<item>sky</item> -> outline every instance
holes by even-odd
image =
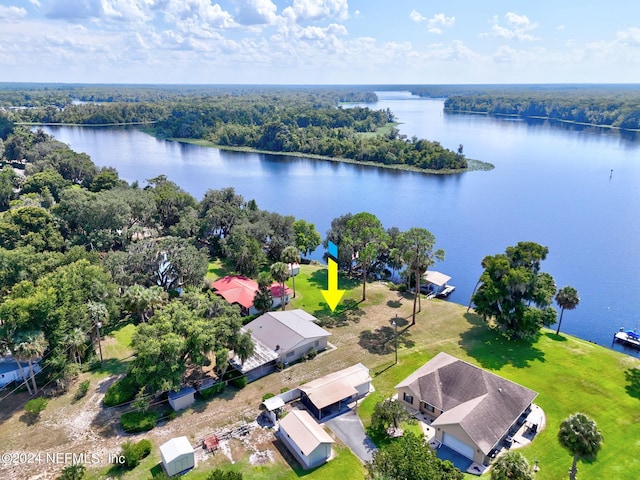
[[[533,1],[479,0],[41,0],[0,0],[0,82],[239,84],[413,84],[534,83],[638,83],[640,79],[640,2],[629,0],[593,1],[589,0]]]

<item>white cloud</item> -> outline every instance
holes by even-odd
[[[205,30],[213,28],[221,29],[233,27],[237,25],[230,13],[225,10],[218,4],[213,4],[208,0],[169,0],[163,9],[165,21],[175,25],[180,30],[184,32],[188,32],[192,29],[203,29]]]
[[[428,18],[424,16],[414,9],[410,12],[409,16],[411,20],[415,22],[419,22],[426,21]]]
[[[283,15],[297,21],[315,21],[332,18],[343,20],[348,19],[348,0],[294,0],[292,6],[288,7],[283,10]]]
[[[493,25],[491,31],[481,34],[481,36],[491,36],[509,39],[513,39],[525,41],[530,41],[537,40],[537,38],[529,32],[537,28],[537,24],[531,22],[529,18],[525,15],[520,15],[513,12],[508,12],[504,15],[505,25],[501,25],[497,16],[494,16],[492,20]]]
[[[27,15],[26,9],[14,6],[6,6],[0,5],[0,19],[5,20],[9,20],[9,21],[24,17]]]
[[[238,13],[235,17],[235,20],[242,25],[261,25],[274,23],[277,17],[277,6],[270,0],[237,0],[239,7]]]
[[[427,24],[429,33],[442,34],[442,29],[439,27],[451,27],[455,22],[455,17],[446,17],[444,13],[438,13],[428,20]]]

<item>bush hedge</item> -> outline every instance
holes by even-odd
[[[150,454],[152,446],[150,441],[146,439],[143,439],[136,443],[128,441],[121,445],[121,450],[125,460],[126,467],[131,469],[136,467],[140,462],[144,458]]]
[[[87,380],[80,383],[77,390],[75,395],[75,399],[78,400],[84,397],[87,393],[90,385],[90,382],[91,381]]]
[[[207,400],[218,394],[223,392],[226,387],[225,382],[217,382],[210,387],[203,389],[199,391],[200,395],[203,399]]]
[[[134,411],[123,414],[120,419],[123,430],[128,433],[134,433],[152,430],[156,425],[158,417],[157,413],[152,411],[142,412]]]
[[[134,399],[138,390],[135,384],[131,378],[127,376],[125,376],[111,385],[108,389],[103,400],[104,405],[110,407],[120,405]]]

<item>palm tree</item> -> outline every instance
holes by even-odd
[[[11,325],[0,320],[0,351],[5,349],[9,351],[15,360],[24,382],[30,395],[32,395],[31,388],[29,384],[23,367],[17,351],[15,347],[15,340],[17,337],[15,334],[15,325]]]
[[[564,310],[572,310],[576,308],[580,301],[577,290],[570,286],[565,286],[558,290],[555,299],[558,305],[561,309],[561,313],[557,328],[556,334],[559,334],[560,329]]]
[[[19,357],[26,359],[29,365],[29,370],[34,394],[38,392],[33,365],[33,360],[43,355],[48,345],[46,340],[42,331],[27,331],[19,333],[16,344],[16,351]]]
[[[559,443],[573,455],[573,464],[569,472],[570,480],[576,480],[577,468],[577,461],[581,458],[592,458],[596,456],[601,447],[603,441],[603,437],[594,420],[581,413],[575,413],[566,419],[561,423],[558,435]]]
[[[271,293],[270,286],[273,280],[269,272],[261,272],[258,277],[258,290],[255,294],[254,299],[254,307],[262,314],[267,313],[272,308],[273,300]]]
[[[82,363],[82,356],[86,348],[87,338],[86,334],[81,328],[77,327],[64,334],[62,341],[69,349],[69,355],[73,361],[81,365]]]
[[[534,475],[531,467],[524,456],[520,452],[514,451],[509,451],[498,458],[491,468],[491,480],[534,480]]]
[[[270,268],[270,272],[274,280],[279,283],[280,287],[281,301],[282,310],[285,311],[285,282],[288,277],[288,269],[286,264],[282,262],[277,262],[272,264]]]
[[[148,288],[135,284],[126,289],[123,295],[125,309],[134,315],[138,316],[142,322],[147,322],[156,308],[164,303],[166,299],[166,293],[160,286],[153,286]]]
[[[289,274],[292,278],[293,286],[293,297],[296,298],[295,280],[295,276],[293,273],[293,264],[301,261],[300,253],[296,247],[292,246],[289,246],[284,248],[281,255],[281,261],[289,265]]]
[[[444,250],[440,249],[434,251],[435,243],[435,238],[433,234],[426,229],[414,227],[401,234],[399,240],[399,247],[402,253],[403,260],[412,271],[415,277],[415,290],[412,319],[411,325],[415,325],[417,304],[420,293],[420,280],[423,273],[438,260],[443,260],[445,254]]]

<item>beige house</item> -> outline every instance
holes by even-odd
[[[306,411],[297,410],[293,410],[280,421],[277,436],[281,440],[300,463],[304,469],[309,469],[325,463],[331,457],[332,451],[332,445],[334,441],[325,431]]]
[[[530,411],[532,402],[537,395],[534,391],[442,352],[394,387],[398,393],[398,400],[406,406],[429,416],[433,419],[431,425],[436,431],[436,439],[441,443],[479,464],[488,465],[495,450],[501,442],[507,438],[510,432]]]

